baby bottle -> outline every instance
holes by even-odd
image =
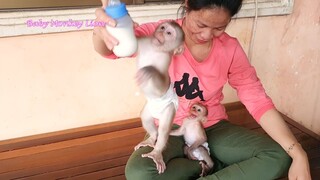
[[[117,23],[116,27],[112,27],[107,25],[106,27],[109,33],[115,37],[119,42],[119,43],[116,47],[115,45],[113,51],[116,56],[121,57],[127,57],[132,55],[136,52],[137,48],[137,40],[134,33],[133,26],[133,22],[131,18],[128,14],[128,12],[125,4],[120,2],[120,0],[110,0],[108,5],[105,10],[106,14],[108,15],[117,21]]]

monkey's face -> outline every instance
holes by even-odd
[[[170,52],[174,50],[176,48],[183,43],[183,39],[184,37],[183,32],[180,26],[172,23],[173,22],[166,22],[159,25],[154,33],[152,40],[152,44],[156,46],[160,51],[166,52]]]
[[[171,42],[175,40],[176,34],[175,30],[166,23],[163,23],[158,26],[154,34],[154,36],[153,43],[158,46],[160,46],[167,42],[171,41]]]
[[[191,106],[190,110],[190,114],[195,116],[198,117],[205,117],[207,114],[207,110],[203,105],[199,104],[195,104]]]

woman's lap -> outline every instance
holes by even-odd
[[[153,150],[149,147],[143,147],[135,151],[130,157],[127,163],[126,168],[126,176],[127,180],[143,180],[170,179],[179,180],[196,179],[200,173],[200,166],[198,162],[187,159],[184,157],[183,150],[184,142],[183,137],[178,137],[170,136],[168,141],[167,146],[163,153],[163,157],[166,164],[166,171],[162,174],[158,174],[155,164],[150,158],[144,158],[140,156]]]
[[[206,129],[211,156],[214,160],[215,163],[214,174],[204,177],[207,179],[244,179],[248,180],[253,179],[264,179],[260,177],[265,177],[265,179],[273,179],[280,176],[285,172],[286,172],[290,164],[290,159],[278,144],[265,135],[257,134],[249,130],[232,124],[226,121],[222,121],[217,124]],[[128,161],[126,168],[126,178],[129,180],[144,180],[165,179],[180,180],[195,179],[199,176],[201,169],[198,161],[189,160],[184,157],[183,151],[184,141],[182,137],[176,137],[170,136],[168,141],[166,150],[163,153],[164,161],[166,162],[167,168],[164,173],[159,175],[156,169],[154,162],[149,158],[142,158],[141,154],[149,152],[153,149],[149,147],[144,147],[139,149],[133,153]]]
[[[282,147],[265,134],[259,134],[247,129],[230,123],[226,121],[222,121],[215,126],[209,128],[205,131],[207,132],[208,140],[211,156],[220,160],[215,160],[216,166],[214,174],[202,179],[227,179],[229,180],[234,179],[238,180],[243,179],[247,180],[254,179],[274,179],[280,177],[286,173],[291,163],[291,159],[282,148]]]

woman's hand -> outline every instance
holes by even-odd
[[[265,131],[277,142],[278,142],[293,160],[291,165],[289,169],[289,175],[288,173],[289,180],[311,180],[310,170],[309,165],[308,158],[306,153],[288,127],[280,114],[276,109],[271,109],[262,116],[260,120],[260,124]]]
[[[95,26],[93,30],[93,42],[95,50],[102,56],[106,56],[111,54],[114,47],[115,46],[120,42],[107,31],[105,26]],[[101,0],[102,4],[101,8],[96,9],[95,13],[96,17],[95,21],[100,23],[101,25],[101,22],[109,26],[115,27],[117,22],[105,13],[105,8],[107,7],[109,0]],[[134,28],[140,25],[138,25],[138,24],[134,22]]]
[[[115,38],[107,31],[105,26],[95,26],[93,30],[93,35],[92,40],[93,38],[93,44],[95,49],[100,55],[105,56],[109,55],[111,54],[114,47],[115,46],[119,43],[117,39]],[[96,17],[95,21],[100,23],[101,25],[103,21],[103,23],[109,26],[116,26],[116,21],[110,17],[105,13],[105,8],[106,8],[108,4],[108,0],[101,0],[102,4],[101,8],[96,9],[95,13]]]
[[[94,32],[94,36],[98,36],[99,39],[103,41],[108,50],[112,50],[114,46],[118,44],[118,40],[114,38],[111,34],[108,33],[105,26],[95,26],[93,30]],[[104,22],[106,25],[111,26],[116,26],[116,21],[107,15],[104,10],[104,7],[96,9],[95,13],[96,17],[95,21],[100,22]],[[95,45],[99,45],[97,44],[94,42]]]
[[[102,4],[102,8],[105,9],[107,7],[109,0],[101,0]]]
[[[289,156],[290,154],[293,160],[292,163],[290,167],[288,176],[289,180],[311,180],[310,170],[309,165],[308,158],[306,153],[298,143],[292,150],[292,152],[289,152]]]

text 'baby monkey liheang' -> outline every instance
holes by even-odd
[[[154,147],[150,153],[143,154],[142,157],[147,157],[153,159],[159,174],[164,172],[166,168],[162,153],[165,148],[169,135],[178,104],[178,99],[176,95],[168,73],[168,69],[173,55],[177,55],[183,52],[184,33],[180,26],[176,22],[168,21],[158,25],[152,36],[138,39],[138,43],[137,66],[138,70],[136,76],[137,83],[146,97],[147,101],[141,113],[142,125],[149,135],[149,138],[139,143],[135,148],[135,151],[141,147],[146,146]],[[158,119],[159,121],[158,128],[156,125],[154,119]]]
[[[200,176],[206,176],[210,171],[213,168],[214,164],[210,156],[208,147],[207,138],[205,131],[203,127],[203,123],[207,121],[207,116],[208,112],[206,107],[200,103],[196,103],[191,106],[189,112],[189,116],[184,119],[182,126],[177,129],[171,131],[170,135],[177,136],[184,136],[184,139],[187,145],[185,146],[184,151],[185,155],[190,159],[195,160],[199,160],[202,167],[202,171]]]

